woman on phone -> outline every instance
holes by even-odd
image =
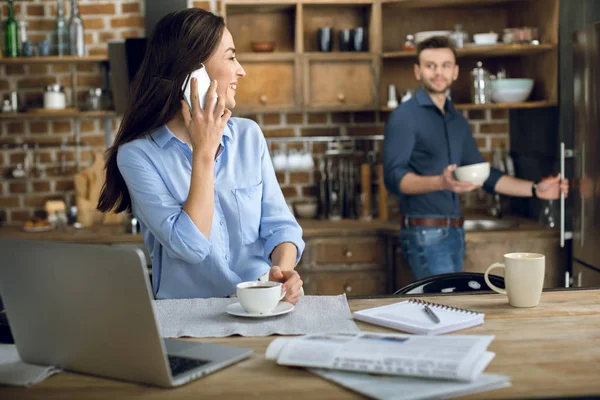
[[[222,18],[204,10],[191,8],[166,15],[158,23],[149,39],[144,59],[133,83],[130,100],[114,143],[107,151],[106,178],[98,205],[99,211],[130,211],[139,221],[145,244],[152,258],[154,296],[159,299],[224,297],[236,292],[236,283],[260,279],[283,282],[287,302],[296,303],[302,291],[302,281],[294,269],[304,249],[302,230],[288,208],[274,173],[266,142],[258,125],[251,120],[231,117],[238,80],[246,75],[236,58],[233,39]],[[188,76],[204,65],[211,81],[206,98],[207,106],[218,99],[216,107],[200,108],[197,79],[191,79],[191,111],[183,96],[182,87]]]

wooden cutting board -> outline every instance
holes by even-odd
[[[96,209],[105,177],[104,165],[105,166],[104,156],[102,152],[97,152],[94,156],[94,161],[92,165],[75,175],[74,181],[75,185],[76,205],[78,209],[78,221],[83,225],[88,227],[97,224],[118,224],[122,223],[122,214],[102,213]]]

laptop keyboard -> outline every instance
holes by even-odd
[[[197,359],[168,355],[168,358],[172,376],[176,376],[188,371],[209,363],[212,361]]]

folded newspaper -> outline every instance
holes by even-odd
[[[278,338],[272,341],[266,350],[266,358],[274,360],[281,365],[340,370],[386,375],[394,375],[441,379],[471,382],[477,379],[494,357],[495,353],[487,351],[488,346],[495,337],[490,335],[481,336],[471,335],[429,336],[363,332],[343,334],[314,334],[291,338]]]
[[[511,386],[510,377],[494,374],[482,373],[478,379],[472,382],[438,379],[397,376],[386,376],[361,373],[309,368],[309,372],[370,398],[380,400],[436,400],[452,398],[460,396],[503,388]]]

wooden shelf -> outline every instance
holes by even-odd
[[[497,4],[504,4],[513,2],[524,1],[526,0],[382,0],[382,4],[391,3],[400,4],[407,7],[416,8],[426,8],[457,7],[480,6],[487,6]]]
[[[470,104],[466,103],[460,104],[454,104],[455,108],[461,110],[473,110],[496,109],[525,109],[540,108],[553,107],[557,105],[557,102],[543,101],[531,101],[533,102],[513,103],[501,103],[479,104]],[[383,106],[379,111],[392,111],[395,109]]]
[[[311,5],[312,4],[339,5],[344,5],[342,6],[348,5],[359,4],[357,5],[369,4],[367,5],[373,4],[373,0],[299,0],[298,2],[303,4],[307,4]]]
[[[242,106],[236,107],[232,110],[233,116],[245,116],[251,114],[262,113],[266,114],[273,113],[278,113],[282,112],[284,113],[297,112],[301,112],[304,110],[300,107],[296,106],[279,106],[275,105],[269,106],[259,106],[255,107],[249,106]]]
[[[377,107],[368,105],[348,105],[336,106],[330,105],[332,106],[323,105],[325,106],[313,107],[309,106],[305,106],[304,110],[308,112],[350,112],[371,111],[377,111]]]
[[[490,57],[515,56],[533,54],[550,51],[558,47],[554,44],[542,44],[538,45],[522,44],[497,44],[495,45],[469,46],[465,48],[457,49],[457,57],[464,57],[475,56]],[[394,51],[392,52],[383,52],[383,59],[411,58],[416,58],[416,51]]]
[[[332,61],[340,61],[363,60],[369,60],[373,59],[376,55],[372,53],[368,52],[308,52],[304,53],[307,59],[311,60]]]
[[[86,111],[72,110],[58,111],[59,110],[51,112],[38,112],[0,113],[0,120],[28,120],[47,119],[70,118],[88,118],[111,117],[117,116],[116,111]]]
[[[85,56],[81,57],[75,56],[49,56],[45,57],[18,57],[14,58],[4,57],[0,57],[0,64],[46,64],[69,63],[85,63],[104,62],[108,62],[108,58],[105,56]]]
[[[227,0],[222,3],[227,6],[233,5],[234,6],[239,6],[237,5],[256,7],[257,5],[257,0]],[[260,0],[261,5],[294,5],[298,3],[298,0]]]
[[[249,53],[245,52],[245,53],[236,54],[236,58],[241,62],[252,62],[275,61],[290,61],[295,60],[296,54],[292,52],[262,52]]]

